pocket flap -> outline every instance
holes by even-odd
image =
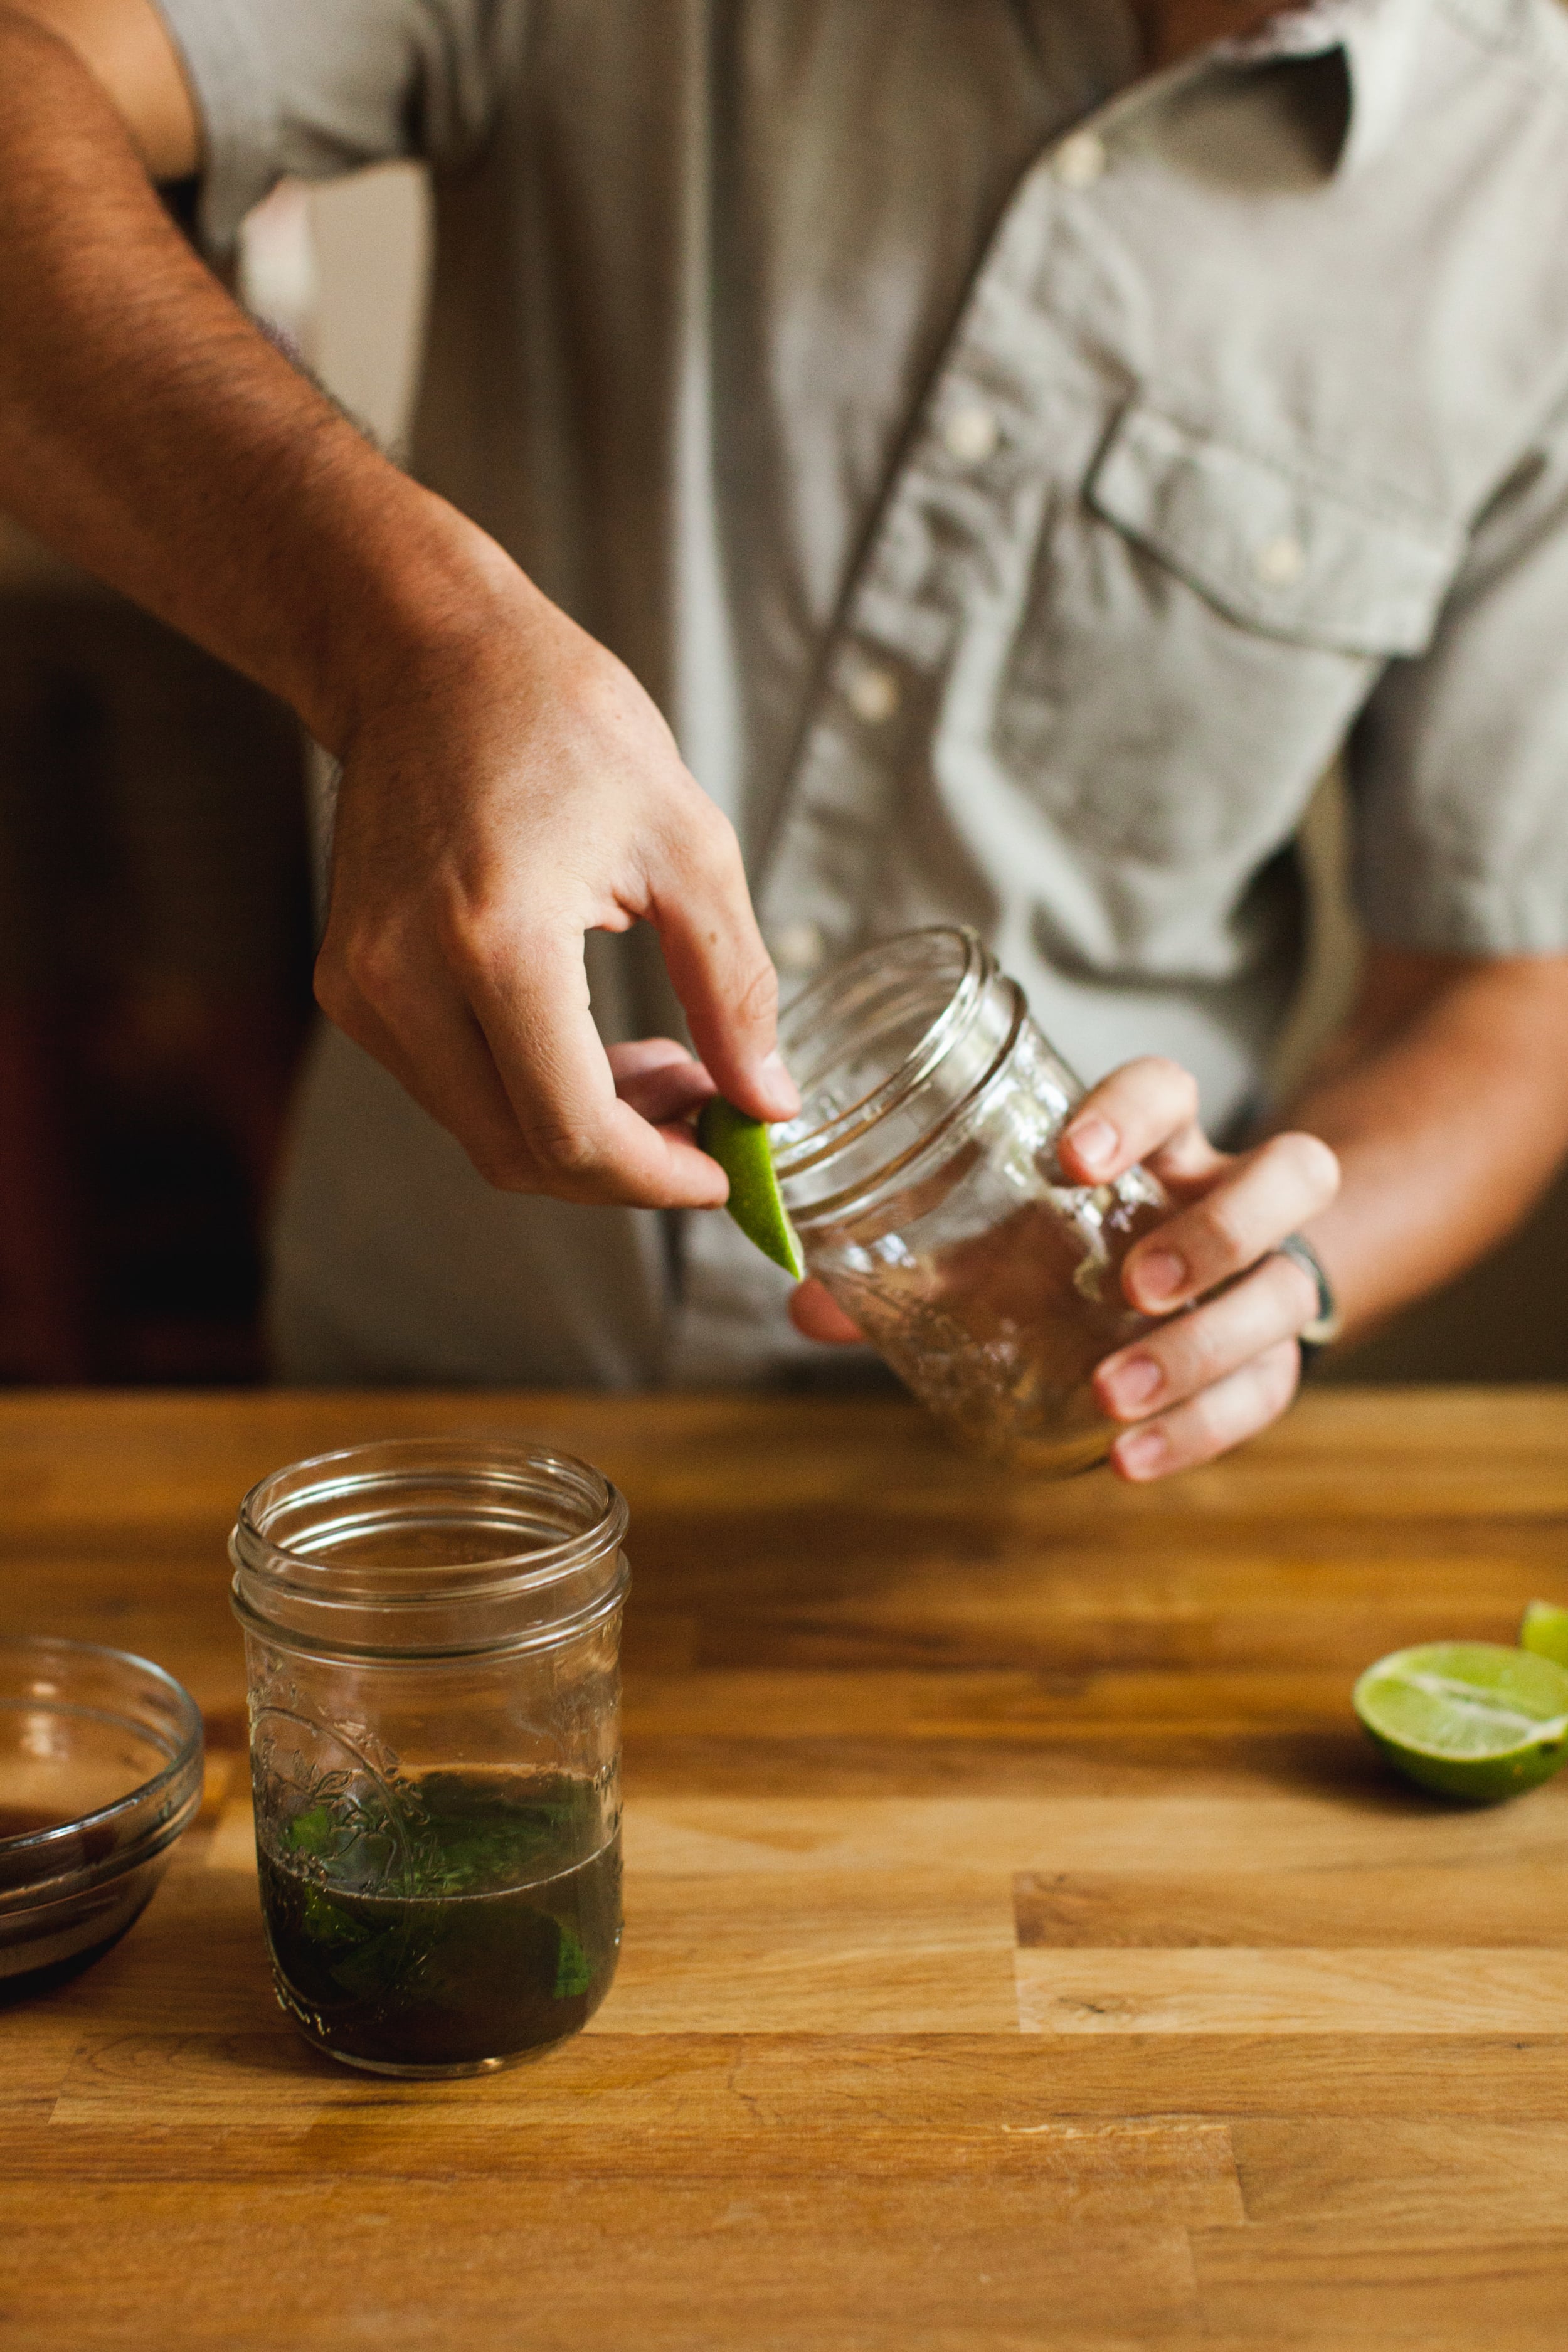
[[[1204,435],[1149,407],[1135,404],[1124,412],[1091,477],[1088,494],[1094,509],[1163,559],[1227,615],[1256,629],[1351,652],[1389,655],[1418,653],[1426,646],[1463,548],[1460,530],[1392,520],[1270,461]]]

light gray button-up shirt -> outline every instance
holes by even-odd
[[[1062,1051],[1090,1077],[1134,1052],[1169,1052],[1195,1070],[1215,1122],[1250,1096],[1296,976],[1299,918],[1288,846],[1317,776],[1348,742],[1359,905],[1375,937],[1426,949],[1504,953],[1568,949],[1568,28],[1552,0],[1326,0],[1142,81],[1123,0],[162,0],[188,64],[208,134],[203,219],[216,249],[273,181],[417,152],[437,167],[437,276],[416,468],[505,543],[543,588],[626,660],[667,711],[695,773],[735,820],[784,989],[873,933],[958,918],[985,931]],[[312,1063],[278,1245],[284,1368],[329,1376],[633,1381],[766,1373],[797,1358],[773,1275],[725,1222],[499,1199],[381,1072],[333,1036]],[[656,953],[637,936],[594,944],[595,1003],[611,1036],[675,1022]]]

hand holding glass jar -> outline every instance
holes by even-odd
[[[1279,1245],[1334,1197],[1339,1170],[1330,1148],[1310,1135],[1280,1135],[1239,1156],[1217,1152],[1201,1133],[1192,1077],[1162,1059],[1130,1063],[1087,1095],[1032,1024],[1021,993],[972,933],[937,929],[882,942],[826,975],[788,1009],[780,1039],[804,1099],[798,1118],[773,1130],[775,1167],[812,1275],[792,1309],[801,1329],[823,1340],[869,1339],[954,1433],[984,1452],[1059,1475],[1109,1456],[1123,1477],[1144,1481],[1213,1457],[1283,1411],[1299,1378],[1298,1336],[1320,1311],[1316,1284]]]

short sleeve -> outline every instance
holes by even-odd
[[[203,122],[205,151],[200,215],[203,241],[216,256],[230,250],[242,216],[285,174],[323,179],[393,156],[419,156],[438,164],[458,163],[482,141],[505,77],[513,69],[525,28],[527,0],[155,0],[182,56]]]
[[[1394,665],[1374,692],[1348,747],[1354,825],[1353,874],[1356,899],[1371,935],[1387,943],[1432,951],[1494,956],[1568,951],[1568,402],[1563,402],[1477,521],[1428,650],[1417,659]]]

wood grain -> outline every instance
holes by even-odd
[[[513,2181],[476,2175],[458,2181],[419,2181],[416,2195],[330,2177],[272,2187],[261,2225],[248,2184],[118,2188],[52,2191],[48,2210],[23,2222],[6,2251],[24,2276],[52,2269],[61,2341],[146,2346],[149,2239],[165,2251],[157,2306],[163,2339],[270,2352],[305,2341],[446,2347],[475,2341],[574,2352],[594,2340],[656,2346],[840,2347],[847,2342],[891,2352],[946,2331],[950,2341],[989,2341],[992,2328],[1096,2327],[1112,2289],[1121,2326],[1153,2334],[1193,2312],[1193,2270],[1185,2232],[1172,2223],[1118,2227],[1041,2219],[1029,2183],[833,2181],[828,2197],[794,2185],[649,2182],[628,2213],[626,2189],[616,2182],[538,2181],[522,2200]],[[231,2249],[248,2241],[257,2253],[243,2298],[236,2294]],[[79,2252],[63,2276],[58,2261],[61,2236]]]
[[[1356,1948],[1342,1950],[1258,1948],[1020,1951],[1017,1957],[1020,2012],[1025,2030],[1047,2032],[1311,2033],[1528,2034],[1551,2033],[1568,2013],[1568,1952]]]
[[[584,2047],[546,2070],[504,2076],[489,2094],[333,2080],[278,2033],[103,2036],[82,2045],[44,2130],[18,2147],[18,2159],[40,2174],[61,2178],[75,2130],[216,2134],[232,2116],[237,2081],[244,2080],[248,2130],[268,2135],[268,2166],[284,2177],[321,2167],[404,2179],[448,2178],[456,2158],[487,2174],[601,2179],[773,2180],[997,2179],[1032,2183],[1042,2219],[1174,2220],[1215,2227],[1241,2221],[1242,2206],[1229,2126],[1194,2118],[1039,2119],[1049,2095],[984,2046],[967,2063],[946,2054],[910,2068],[906,2046],[814,2038],[809,2074],[803,2078],[798,2038],[671,2036]],[[411,2137],[412,2108],[439,2123],[429,2137]]]
[[[1537,1947],[1568,1949],[1568,1872],[1538,1865],[1500,1864],[1487,1867],[1349,1866],[1204,1873],[1195,1869],[1180,1876],[1100,1873],[1021,1874],[1014,1888],[1017,1938],[1020,1947],[1133,1947],[1169,1949],[1194,1947]]]
[[[0,2334],[7,2349],[479,2352],[1542,2352],[1562,2343],[1568,2272],[1568,1779],[1496,1811],[1453,1810],[1389,1780],[1348,1711],[1354,1674],[1386,1648],[1450,1634],[1509,1640],[1529,1598],[1568,1600],[1568,1397],[1549,1391],[1374,1393],[1321,1392],[1243,1455],[1163,1490],[1030,1486],[952,1455],[899,1402],[420,1395],[15,1396],[0,1402],[0,1625],[106,1640],[157,1656],[201,1698],[211,1746],[208,1801],[152,1907],[123,1944],[73,1986],[0,2016]],[[238,1494],[279,1463],[361,1437],[444,1429],[545,1435],[602,1464],[631,1502],[634,1592],[626,1641],[627,1934],[618,1982],[587,2033],[543,2061],[479,2083],[416,2086],[361,2077],[314,2058],[275,2008],[260,1933],[244,1759],[244,1690],[223,1545]]]
[[[1260,2342],[1271,2330],[1274,2343],[1363,2352],[1363,2346],[1398,2346],[1429,2352],[1538,2352],[1562,2340],[1565,2253],[1562,2229],[1487,2231],[1479,2225],[1447,2230],[1391,2230],[1373,2221],[1369,2226],[1250,2225],[1244,2232],[1192,2232],[1199,2305],[1222,2343],[1233,2333]]]
[[[1254,2221],[1331,2223],[1362,2229],[1374,2222],[1398,2232],[1488,2229],[1500,2232],[1560,2230],[1568,2210],[1568,2124],[1450,2120],[1440,2135],[1413,2121],[1373,2127],[1360,2117],[1337,2117],[1306,2124],[1257,2119],[1235,2126],[1247,2212]]]

